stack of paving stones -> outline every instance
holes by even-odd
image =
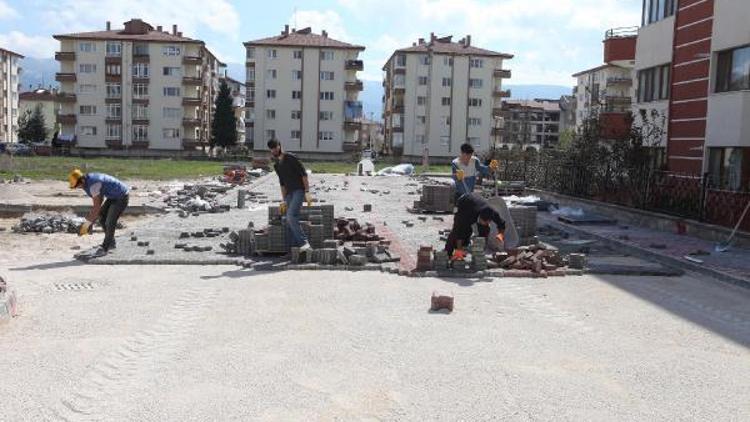
[[[585,268],[586,264],[586,255],[581,253],[571,253],[568,258],[569,262],[569,265],[571,268],[581,270]]]
[[[328,268],[348,269],[352,270],[363,269],[384,270],[384,264],[400,262],[400,257],[389,250],[390,242],[386,241],[352,242],[349,246],[335,239],[326,239],[322,248],[309,250],[302,253],[298,247],[291,248],[290,260],[292,268],[305,269],[317,269],[321,266]],[[312,264],[309,268],[306,264]]]
[[[253,228],[253,224],[251,221],[247,228],[229,234],[229,242],[220,244],[220,246],[228,255],[237,255],[245,257],[253,256],[256,252],[257,248],[255,232]]]
[[[472,270],[477,271],[485,271],[488,267],[488,263],[486,255],[485,256],[486,239],[482,237],[476,237],[472,242],[470,246],[471,260],[471,266]]]
[[[509,209],[510,214],[517,229],[521,246],[536,243],[537,225],[537,208],[529,206],[511,206]]]
[[[565,275],[565,262],[558,251],[543,244],[520,247],[511,253],[505,252],[495,254],[494,259],[499,265],[499,267],[508,270],[525,271],[544,276],[551,275]]]
[[[441,185],[433,184],[431,185],[424,185],[422,188],[422,194],[420,200],[414,202],[413,210],[419,212],[434,212],[449,213],[453,212],[455,191],[453,186],[449,185]]]
[[[23,216],[18,224],[12,227],[12,231],[19,233],[56,233],[60,232],[71,233],[78,233],[79,230],[85,219],[73,215],[51,214],[28,214]]]
[[[334,205],[318,205],[316,206],[309,206],[301,208],[300,217],[300,223],[304,233],[305,233],[311,246],[317,249],[323,247],[323,242],[334,237]],[[286,252],[286,225],[285,217],[281,215],[280,210],[278,206],[270,206],[268,209],[268,217],[269,225],[263,230],[256,232],[256,242],[257,250],[261,253],[282,253]]]
[[[219,205],[217,198],[218,195],[226,193],[232,186],[200,185],[185,185],[182,189],[164,199],[168,207],[179,209],[179,215],[184,218],[193,215],[204,213],[219,213],[229,211],[229,205]]]
[[[375,227],[371,224],[366,222],[363,227],[355,218],[336,218],[336,226],[334,230],[334,238],[341,241],[378,241],[382,239],[376,234]]]
[[[429,245],[422,245],[419,249],[417,256],[417,271],[421,272],[432,271],[433,267],[432,259],[433,247]]]

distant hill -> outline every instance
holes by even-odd
[[[572,87],[553,85],[522,85],[504,84],[502,88],[511,90],[511,99],[523,100],[539,98],[550,99],[558,99],[564,95],[572,95]]]

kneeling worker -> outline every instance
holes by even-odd
[[[479,236],[487,238],[490,232],[490,223],[494,222],[498,230],[497,240],[502,243],[504,240],[505,223],[497,211],[492,208],[487,201],[476,194],[465,194],[458,199],[457,206],[458,210],[454,217],[454,221],[453,226],[446,243],[445,248],[452,260],[463,260],[465,256],[464,248],[469,244],[473,231],[473,225],[476,223],[478,227]]]
[[[69,185],[71,189],[81,188],[93,201],[93,207],[86,217],[86,222],[79,228],[79,235],[87,235],[98,217],[105,234],[104,240],[100,248],[101,252],[105,253],[116,247],[115,232],[118,220],[129,204],[129,187],[119,180],[109,175],[100,173],[83,173],[78,169],[74,169],[68,176]]]

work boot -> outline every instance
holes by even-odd
[[[305,242],[305,244],[300,247],[300,252],[305,252],[313,248],[311,246],[309,243],[310,242]]]

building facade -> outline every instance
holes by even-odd
[[[45,122],[45,127],[47,131],[47,135],[46,140],[51,140],[57,129],[56,117],[61,108],[62,104],[58,100],[58,93],[56,90],[40,89],[35,89],[37,90],[19,93],[19,117],[27,113],[34,113],[36,108],[40,106]]]
[[[19,61],[24,57],[9,50],[0,48],[0,83],[2,87],[0,90],[0,104],[3,106],[0,109],[0,142],[17,142],[18,138],[17,133],[18,129],[19,107],[19,90],[21,69]]]
[[[343,157],[358,150],[358,132],[361,128],[362,103],[357,99],[363,88],[363,82],[357,79],[357,72],[363,70],[363,62],[358,58],[364,47],[350,44],[330,38],[325,30],[320,34],[313,33],[311,28],[291,29],[287,25],[280,35],[244,43],[246,48],[247,124],[247,141],[257,151],[267,151],[267,140],[278,139],[287,150],[309,158]]]
[[[450,36],[438,38],[433,33],[428,40],[420,39],[410,47],[396,50],[382,69],[385,73],[383,102],[386,147],[394,154],[413,158],[422,157],[426,150],[430,157],[448,159],[457,155],[461,144],[468,142],[474,145],[477,151],[486,151],[491,148],[493,139],[501,132],[500,119],[503,99],[510,97],[510,92],[502,89],[503,79],[509,79],[512,73],[503,67],[505,60],[512,59],[512,55],[478,48],[471,44],[471,35],[455,43]]]
[[[55,54],[61,66],[55,78],[60,84],[60,100],[62,106],[57,118],[63,138],[76,137],[77,147],[92,153],[154,155],[192,154],[208,145],[215,98],[222,64],[206,47],[202,41],[184,37],[175,24],[170,32],[163,30],[161,26],[154,27],[138,18],[124,23],[124,28],[113,30],[108,21],[106,31],[54,35],[60,43],[60,51]]]
[[[502,115],[504,123],[504,130],[496,143],[497,148],[512,148],[519,147],[523,149],[533,148],[537,150],[558,146],[561,129],[561,113],[559,100],[535,99],[536,100],[504,101],[502,107]]]
[[[233,108],[237,124],[237,145],[246,145],[246,97],[247,93],[245,84],[227,76],[223,76],[222,80],[225,81],[230,89],[233,102]]]

